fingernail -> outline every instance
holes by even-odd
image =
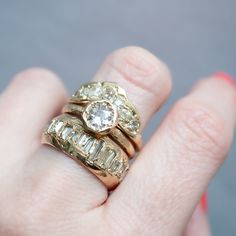
[[[207,193],[204,193],[201,198],[200,203],[200,205],[203,211],[206,213],[208,212],[208,198]]]
[[[235,87],[236,87],[236,80],[229,74],[225,72],[221,71],[222,72],[218,72],[213,75],[215,78],[224,80],[225,82],[229,83]]]

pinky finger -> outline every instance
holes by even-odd
[[[211,234],[208,219],[206,213],[202,207],[201,205],[198,205],[193,214],[191,218],[185,231],[183,236],[211,236]]]

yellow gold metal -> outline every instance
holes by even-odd
[[[136,150],[141,148],[141,136],[137,135],[135,138],[131,136],[131,137],[128,136],[123,133],[119,128],[115,127],[114,128],[110,130],[110,131],[107,135],[112,139],[119,145],[121,146],[131,159],[135,154],[135,148]],[[62,111],[63,113],[67,113],[75,116],[79,118],[80,119],[84,109],[83,105],[73,104],[67,104],[63,107]]]
[[[85,167],[101,180],[109,190],[114,189],[122,180],[126,174],[129,168],[129,159],[135,155],[135,152],[140,150],[142,146],[142,140],[140,132],[140,117],[137,110],[129,100],[124,90],[114,82],[92,82],[81,86],[77,92],[70,98],[68,103],[62,109],[63,114],[53,119],[43,132],[42,139],[42,143],[47,144],[66,154],[74,160]]]
[[[127,96],[125,91],[116,83],[112,82],[92,82],[81,86],[79,90],[69,99],[69,103],[76,104],[87,104],[93,101],[97,101],[102,99],[110,102],[116,106],[118,111],[118,124],[119,128],[125,132],[129,136],[134,137],[140,134],[140,117],[138,112],[136,108],[132,104],[129,100]]]
[[[50,145],[59,150],[63,152],[72,158],[77,162],[84,166],[100,179],[109,190],[114,189],[120,182],[124,177],[129,168],[128,157],[127,155],[119,145],[107,136],[99,137],[101,138],[95,137],[90,133],[85,130],[83,122],[76,117],[74,117],[68,114],[62,114],[52,120],[45,130],[42,137],[42,143]]]
[[[106,100],[113,104],[117,108],[118,114],[118,122],[116,126],[129,140],[132,143],[135,150],[138,151],[142,148],[142,140],[140,132],[140,117],[136,108],[132,105],[127,96],[125,91],[117,84],[113,82],[92,82],[81,86],[77,92],[69,99],[69,104],[64,108],[63,112],[67,112],[71,114],[76,115],[79,117],[83,117],[84,109],[89,104],[94,101]],[[106,134],[111,133],[114,127],[106,130]]]

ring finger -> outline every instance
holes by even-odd
[[[118,83],[121,87],[125,88],[129,98],[139,110],[141,115],[142,130],[153,114],[167,98],[170,91],[171,85],[170,75],[166,66],[154,56],[145,50],[140,48],[132,47],[128,47],[114,52],[107,58],[94,78],[95,81],[113,81]],[[48,147],[43,146],[32,160],[31,165],[33,165],[32,169],[38,171],[38,173],[33,172],[37,179],[43,177],[47,171],[47,184],[53,184],[54,189],[63,189],[63,191],[70,192],[70,199],[78,202],[81,208],[86,209],[90,209],[103,203],[106,199],[108,194],[106,189],[100,181],[92,174],[83,167],[77,164],[72,160],[68,158],[65,158],[64,154],[58,152]],[[55,186],[59,184],[56,188]]]

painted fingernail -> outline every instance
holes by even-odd
[[[201,198],[200,202],[200,206],[201,206],[203,211],[206,213],[208,212],[208,198],[207,193],[204,193]]]
[[[225,81],[228,83],[229,83],[235,87],[236,87],[236,80],[233,78],[234,77],[225,72],[221,71],[222,72],[218,72],[213,75],[215,78],[224,80]]]

